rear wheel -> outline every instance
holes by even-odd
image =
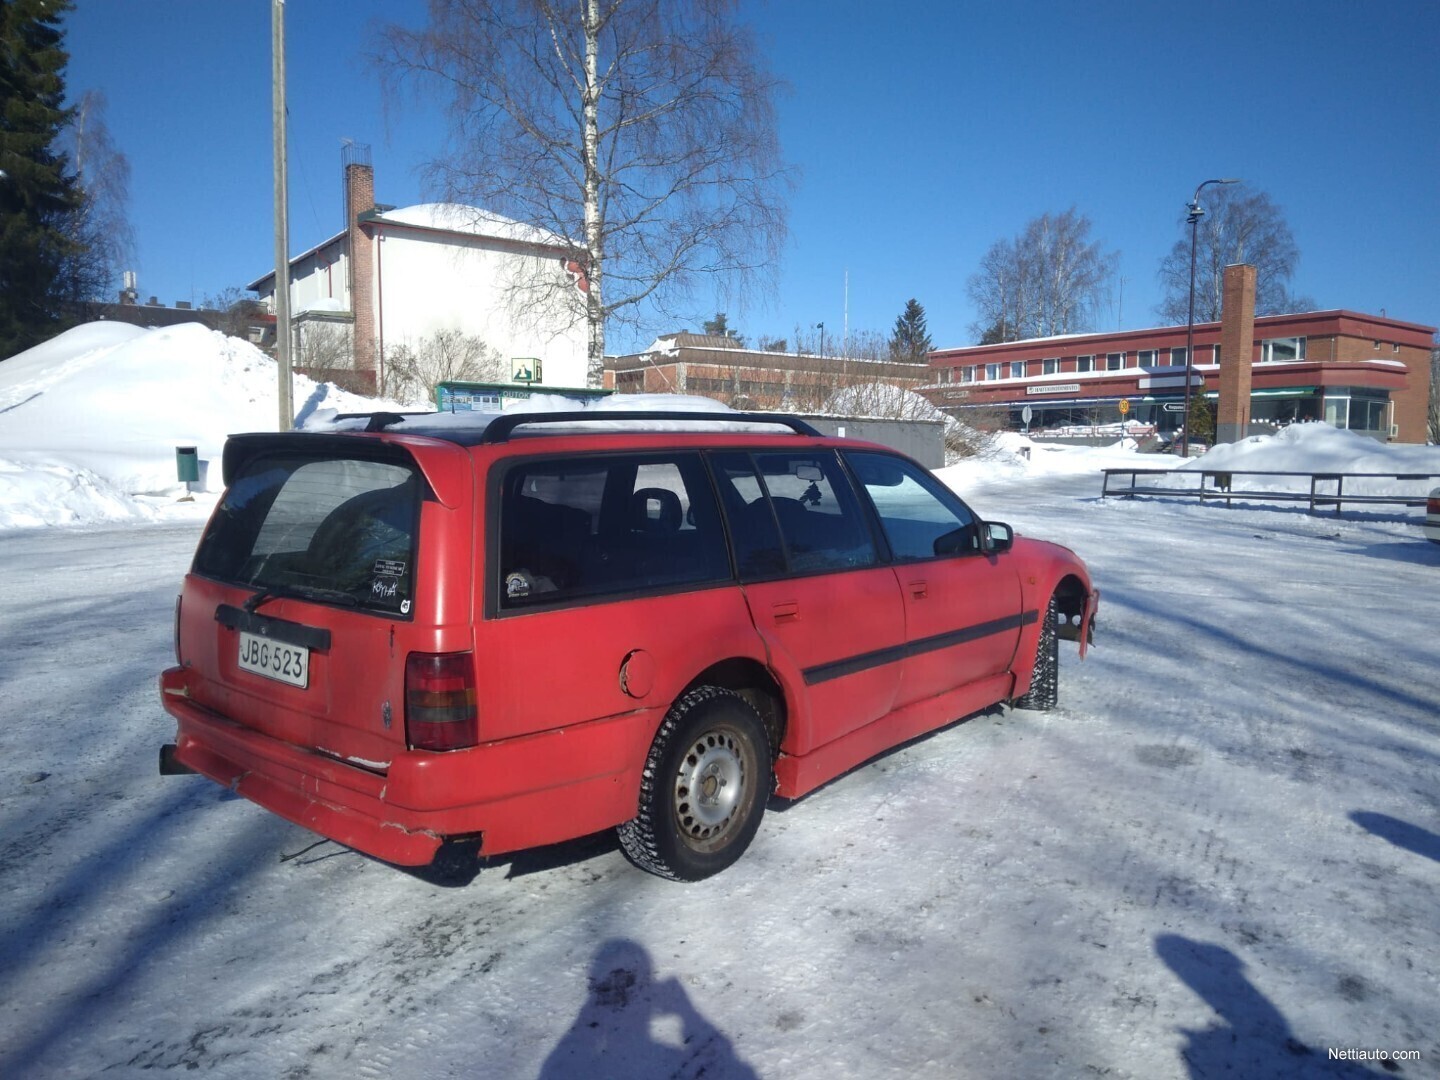
[[[1055,708],[1058,701],[1059,642],[1057,630],[1058,606],[1056,597],[1051,596],[1040,632],[1037,653],[1030,688],[1026,694],[1014,701],[1015,708],[1043,711]]]
[[[671,880],[698,881],[729,867],[744,853],[758,829],[772,783],[771,753],[765,726],[754,709],[734,691],[708,685],[689,692],[672,706],[654,739],[642,775],[638,816],[618,828],[620,843],[627,856],[639,867]]]

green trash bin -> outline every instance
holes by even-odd
[[[199,481],[199,468],[198,449],[194,446],[178,446],[176,450],[177,479],[182,482],[193,483]]]

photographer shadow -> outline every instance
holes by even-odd
[[[734,1078],[738,1080],[759,1080],[757,1073],[737,1056],[730,1041],[697,1011],[677,978],[655,979],[650,955],[640,944],[627,939],[613,939],[602,944],[592,962],[588,979],[589,996],[569,1030],[547,1057],[539,1074],[540,1080],[565,1080],[582,1075],[587,1080],[648,1080],[652,1078]]]
[[[1218,1076],[1269,1077],[1320,1076],[1349,1080],[1360,1080],[1380,1075],[1354,1062],[1329,1060],[1327,1052],[1306,1045],[1295,1037],[1284,1014],[1246,978],[1244,962],[1232,952],[1219,945],[1198,941],[1175,934],[1161,934],[1155,941],[1156,954],[1217,1014],[1218,1022],[1200,1030],[1180,1029],[1187,1040],[1180,1053],[1192,1080]]]

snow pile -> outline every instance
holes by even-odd
[[[220,490],[218,463],[226,436],[233,432],[277,429],[278,380],[274,361],[249,343],[191,322],[153,331],[121,323],[84,324],[0,363],[0,528],[154,517],[186,492],[176,478],[176,447],[196,446],[201,462],[215,464],[202,475],[205,491]],[[374,408],[376,403],[296,375],[293,386],[294,403],[302,417],[323,403],[354,410]]]
[[[1409,444],[1386,444],[1369,437],[1323,423],[1311,422],[1290,425],[1273,435],[1253,436],[1236,443],[1217,445],[1201,458],[1189,461],[1181,467],[1211,471],[1218,469],[1321,472],[1410,472],[1440,471],[1440,447]]]
[[[888,418],[911,420],[945,420],[955,425],[959,422],[939,410],[927,399],[914,391],[889,383],[869,383],[840,388],[826,400],[824,412],[842,416]]]
[[[1359,494],[1410,495],[1423,494],[1429,487],[1440,486],[1440,447],[1409,444],[1386,444],[1369,437],[1323,423],[1313,422],[1290,425],[1274,435],[1253,436],[1236,443],[1218,445],[1201,457],[1184,462],[1180,467],[1189,470],[1244,472],[1249,471],[1358,474],[1363,473],[1391,474],[1388,478],[1346,479],[1343,490]],[[1235,485],[1254,490],[1308,490],[1309,480],[1304,477],[1252,477],[1236,478]],[[1400,475],[1418,476],[1436,474],[1433,480],[1404,480],[1393,478]]]
[[[1137,456],[1137,443],[1132,439],[1121,439],[1107,446],[1095,447],[1076,446],[1037,442],[1016,432],[1000,432],[990,436],[987,451],[937,471],[937,475],[951,488],[963,493],[988,484],[1032,477],[1070,476],[1088,474],[1097,475],[1104,468],[1171,468],[1181,461],[1168,455]]]

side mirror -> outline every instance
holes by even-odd
[[[1008,551],[1013,545],[1014,535],[1013,529],[1007,524],[996,522],[984,522],[983,527],[983,546],[985,551],[992,554]]]

